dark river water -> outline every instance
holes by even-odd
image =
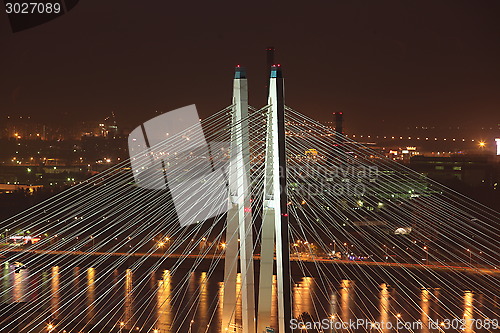
[[[141,273],[126,269],[107,272],[91,268],[70,267],[66,269],[56,266],[32,275],[29,269],[16,270],[12,265],[6,264],[1,269],[2,282],[0,286],[3,306],[14,312],[2,325],[5,332],[16,332],[13,322],[17,322],[19,332],[181,332],[221,332],[222,275],[219,271],[213,274],[205,272],[177,272],[173,275],[169,270]],[[294,332],[470,332],[498,332],[499,308],[498,290],[465,289],[444,283],[438,287],[407,285],[404,281],[400,284],[374,283],[368,277],[366,281],[302,276],[293,278],[292,290],[294,303],[293,316],[298,319],[297,324],[309,322],[329,322],[330,326]],[[338,325],[360,320],[363,327],[342,327]],[[274,301],[272,322],[276,325],[276,301]],[[241,312],[236,311],[236,327],[241,320]],[[372,326],[367,327],[365,321],[373,322]]]

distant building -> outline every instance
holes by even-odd
[[[343,112],[336,112],[334,113],[333,113],[335,120],[335,132],[341,134],[345,133],[344,132],[343,127]]]
[[[440,157],[418,156],[413,156],[410,161],[410,166],[412,169],[438,181],[445,182],[452,180],[458,180],[471,187],[493,187],[499,180],[499,164],[492,156],[480,155],[460,155],[462,156]]]
[[[4,184],[0,183],[0,193],[12,193],[18,191],[26,191],[30,193],[32,193],[37,190],[43,188],[43,185],[32,185],[12,184]]]

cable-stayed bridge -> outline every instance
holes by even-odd
[[[165,122],[170,112],[141,125],[130,136],[132,158],[3,222],[1,228],[27,230],[43,238],[38,242],[20,247],[4,245],[0,252],[4,258],[0,295],[3,315],[0,330],[17,332],[330,332],[336,330],[348,332],[390,332],[386,324],[414,323],[408,331],[432,332],[446,329],[450,319],[464,332],[494,332],[498,326],[498,230],[499,214],[381,155],[285,105],[284,82],[280,66],[271,67],[268,105],[258,109],[249,106],[246,72],[236,67],[231,105],[198,123],[196,111],[188,107],[174,111],[176,122]],[[355,319],[361,322],[355,328],[341,325]],[[325,322],[327,327],[307,327],[306,323]]]

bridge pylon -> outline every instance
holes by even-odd
[[[280,333],[291,333],[290,323],[292,311],[289,241],[286,174],[284,82],[280,65],[272,65],[270,75],[268,102],[268,113],[266,137],[263,206],[258,304],[257,317],[255,311],[255,299],[252,222],[250,194],[250,166],[248,108],[248,88],[245,71],[241,67],[236,68],[233,89],[233,120],[231,138],[231,157],[229,169],[229,209],[227,215],[222,332],[234,332],[235,322],[235,311],[237,302],[236,283],[239,255],[241,274],[241,289],[242,317],[241,333],[266,333],[271,326],[271,321],[274,257],[276,257],[278,312],[278,328]]]
[[[281,67],[277,65],[272,65],[270,75],[268,102],[269,107],[268,112],[264,183],[262,230],[258,305],[257,324],[257,333],[268,332],[266,328],[271,327],[270,317],[271,319],[274,253],[276,248],[277,293],[278,303],[278,329],[280,333],[287,333],[291,332],[290,324],[292,307],[291,298],[289,239],[286,176],[285,115],[284,92],[284,82]]]
[[[237,301],[236,281],[238,265],[238,254],[240,259],[241,281],[241,289],[240,293],[242,308],[242,323],[241,328],[243,333],[256,333],[255,300],[252,220],[250,196],[250,159],[248,113],[248,85],[245,70],[238,66],[235,70],[235,75],[233,83],[233,111],[231,139],[231,155],[229,167],[229,207],[227,215],[225,256],[224,287],[222,326],[222,333],[234,331],[235,326],[235,312]]]

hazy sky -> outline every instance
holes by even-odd
[[[12,34],[5,13],[0,13],[0,57],[3,66],[0,76],[0,114],[27,115],[65,122],[81,119],[100,119],[114,110],[119,121],[132,127],[152,116],[155,110],[163,112],[195,102],[201,115],[208,115],[230,104],[233,66],[239,64],[247,67],[250,87],[250,103],[256,107],[264,105],[266,73],[265,48],[271,45],[277,48],[277,59],[284,68],[287,104],[319,120],[328,120],[332,111],[343,111],[346,116],[346,128],[358,131],[397,125],[459,125],[471,127],[500,124],[500,1],[439,1],[332,0],[324,1],[190,1],[84,0],[69,13],[44,25]]]

